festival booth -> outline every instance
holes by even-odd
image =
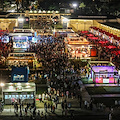
[[[89,61],[88,64],[90,71],[91,76],[90,74],[90,76],[94,83],[117,83],[119,76],[118,77],[118,72],[115,68],[115,65],[112,63],[108,61]]]
[[[11,38],[12,36],[13,44],[13,48],[16,49],[25,49],[29,48],[29,41],[32,41],[33,33],[34,31],[31,29],[14,29],[13,33],[9,33],[9,37]]]
[[[33,36],[31,35],[35,32],[34,31],[33,29],[15,29],[14,28],[13,33],[9,33],[10,36],[14,36],[18,35],[19,37],[19,35],[24,36]]]
[[[90,54],[89,42],[83,37],[81,35],[80,38],[77,34],[73,33],[72,33],[68,34],[67,40],[68,42],[67,41],[67,46],[69,53],[70,58],[75,58],[73,57],[82,59],[85,58],[85,59],[89,58]]]
[[[26,36],[14,36],[13,39],[13,48],[16,49],[18,48],[25,49],[29,48],[29,44],[28,37]]]
[[[93,37],[95,36],[91,37],[89,35],[88,40],[89,40],[93,43],[98,43],[99,39],[99,37]]]
[[[8,56],[7,61],[7,65],[12,67],[13,66],[26,66],[29,65],[27,66],[32,67],[36,66],[34,65],[36,58],[35,53],[27,53],[23,52],[25,53],[10,53]]]
[[[20,102],[24,104],[31,103],[29,104],[34,103],[35,99],[35,95],[36,89],[35,83],[28,83],[28,77],[29,71],[29,67],[25,66],[21,66],[23,67],[14,67],[12,68],[11,77],[11,82],[13,83],[5,83],[5,84],[2,88],[2,99],[3,99],[5,104],[13,104],[15,102],[19,103]]]
[[[31,68],[41,68],[42,66],[42,62],[37,63],[39,62],[37,61],[35,53],[23,52],[25,53],[10,53],[8,56],[7,61],[6,61],[8,66],[10,67],[15,66],[20,66],[18,67],[23,66],[29,66]]]
[[[11,104],[15,102],[18,102],[19,104],[20,100],[23,104],[31,103],[29,104],[34,103],[35,99],[35,95],[36,89],[35,83],[6,83],[2,88],[2,97],[4,101],[4,104]]]

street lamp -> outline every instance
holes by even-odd
[[[2,102],[3,100],[3,87],[5,84],[4,83],[0,83],[0,85],[2,89]]]
[[[62,20],[63,28],[67,28],[68,27],[69,19],[64,17]]]
[[[19,18],[18,16],[18,26],[21,28],[23,28],[24,18],[20,16]]]
[[[75,8],[76,10],[77,6],[77,3],[73,3],[72,5],[74,9]]]
[[[75,14],[78,4],[77,3],[72,3],[72,7],[74,8],[74,12]]]
[[[18,17],[18,22],[22,23],[24,20],[24,18],[20,17]]]

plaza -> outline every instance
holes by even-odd
[[[71,13],[62,13],[58,11],[40,10],[26,10],[23,12],[10,12],[0,16],[0,87],[0,119],[5,119],[14,117],[15,120],[20,119],[37,119],[35,120],[44,119],[42,120],[51,119],[49,120],[57,119],[74,120],[81,119],[86,120],[90,119],[107,120],[107,119],[111,120],[109,116],[112,115],[112,119],[115,120],[119,119],[120,93],[120,55],[120,29],[115,27],[108,26],[107,22],[119,22],[119,17],[114,18],[103,15],[97,16],[85,15],[75,16]]]

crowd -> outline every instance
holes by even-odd
[[[0,42],[0,63],[1,65],[5,65],[6,59],[7,58],[9,53],[13,51],[12,43],[8,43]]]
[[[0,60],[2,61],[4,56],[4,61],[2,63],[4,64],[5,60],[6,57],[7,59],[8,54],[13,51],[13,45],[11,41],[9,41],[8,32],[7,28],[6,30],[0,30]]]
[[[56,38],[52,36],[48,35],[49,36],[42,36],[38,43],[34,44],[32,44],[31,42],[29,51],[35,52],[38,60],[39,62],[42,58],[43,59],[43,63],[42,63],[45,68],[46,75],[47,74],[49,74],[49,77],[54,74],[59,74],[61,69],[66,66],[68,58],[67,54],[63,51],[65,51],[65,45],[63,41],[63,38],[59,37],[60,38]]]
[[[32,104],[28,103],[24,105],[24,104],[20,99],[19,102],[13,102],[12,104],[14,107],[14,111],[15,115],[20,117],[21,120],[23,119],[23,116],[30,116],[31,119],[35,117],[37,113],[36,109],[35,100]],[[38,110],[38,112],[39,112],[39,111]]]

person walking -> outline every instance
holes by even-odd
[[[25,107],[25,116],[27,116],[27,107]]]
[[[69,95],[69,91],[66,91],[66,96],[68,99]]]
[[[45,101],[44,106],[45,112],[47,112],[47,103]]]
[[[40,104],[42,102],[42,98],[41,94],[39,94],[39,98]]]

